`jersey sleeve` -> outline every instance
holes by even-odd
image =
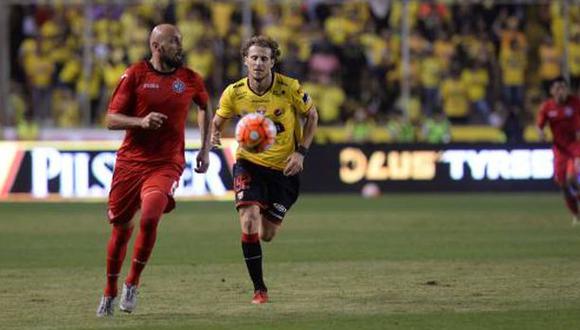
[[[136,79],[134,71],[130,68],[125,71],[121,77],[119,82],[112,95],[108,108],[108,113],[130,114],[131,109],[134,109],[133,105],[135,101],[136,97],[135,82]]]
[[[313,102],[310,96],[305,92],[303,88],[297,80],[294,80],[292,86],[293,105],[297,110],[299,114],[303,115],[307,114],[312,107],[313,106]]]
[[[233,105],[232,96],[233,91],[232,84],[225,89],[220,98],[218,109],[217,108],[216,114],[221,117],[226,118],[232,118],[235,114],[235,110]]]
[[[546,115],[546,111],[547,105],[546,103],[542,103],[539,110],[536,122],[536,126],[541,129],[543,129],[546,123],[547,118]]]
[[[193,96],[193,101],[202,109],[207,109],[209,99],[209,95],[206,88],[205,84],[202,78],[198,74],[194,73],[193,74],[193,82],[196,92]]]

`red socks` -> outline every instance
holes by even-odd
[[[168,202],[168,197],[163,193],[159,191],[151,191],[143,195],[142,203],[140,229],[136,239],[131,263],[131,267],[127,278],[126,283],[133,285],[138,285],[140,276],[151,254],[156,240],[157,228],[160,218]]]
[[[107,248],[107,263],[106,267],[107,275],[107,280],[104,295],[107,296],[113,297],[117,295],[117,282],[126,253],[128,243],[132,235],[133,228],[124,228],[117,225],[113,225],[111,234]]]

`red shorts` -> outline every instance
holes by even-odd
[[[558,152],[554,152],[554,180],[561,186],[566,182],[566,178],[575,176],[577,171],[576,172],[574,161],[574,157],[564,155]]]
[[[182,170],[179,166],[172,164],[158,166],[154,168],[148,167],[132,167],[117,163],[114,170],[110,194],[109,195],[107,215],[110,223],[124,223],[130,221],[141,205],[142,196],[153,191],[160,191],[168,196],[168,203],[164,211],[165,214],[174,209],[175,205],[173,194],[178,185]]]

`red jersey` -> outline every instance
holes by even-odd
[[[569,96],[565,104],[559,105],[555,100],[551,99],[546,101],[541,105],[537,120],[537,126],[542,130],[547,122],[553,135],[553,150],[568,156],[577,155],[579,150],[576,136],[576,132],[580,130],[580,99],[574,96]]]
[[[208,94],[202,79],[198,74],[191,70],[183,67],[169,73],[156,71],[148,61],[144,60],[129,67],[122,76],[120,81],[113,94],[108,109],[108,113],[117,113],[135,117],[143,117],[152,112],[164,113],[168,118],[158,130],[127,129],[123,143],[117,153],[117,160],[131,163],[148,164],[171,162],[183,166],[185,162],[184,153],[185,126],[187,115],[193,101],[203,109],[207,108]]]

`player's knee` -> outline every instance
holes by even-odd
[[[250,207],[245,207],[239,209],[240,220],[243,232],[250,233],[255,232],[255,228],[258,226],[261,216],[259,211],[259,207],[255,206]]]
[[[141,230],[150,232],[151,231],[155,231],[157,228],[160,217],[158,216],[145,216],[141,218],[141,221],[140,226]]]
[[[265,242],[268,242],[272,241],[276,233],[275,231],[262,231],[260,234],[260,239]]]

